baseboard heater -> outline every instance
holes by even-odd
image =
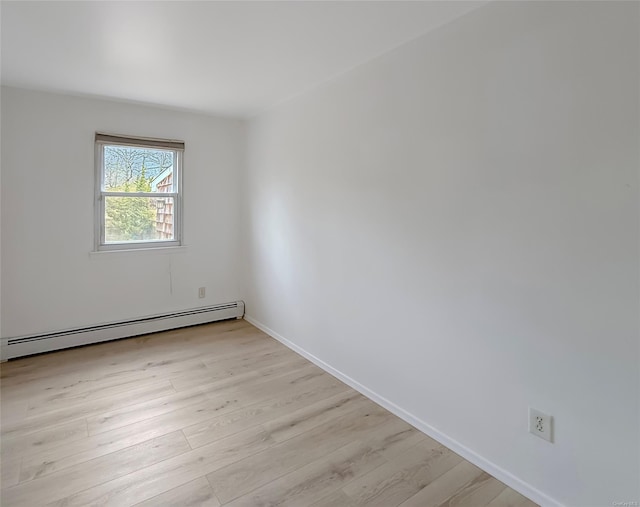
[[[115,322],[80,328],[35,335],[9,338],[3,355],[7,359],[106,341],[201,324],[222,320],[237,318],[242,318],[244,314],[244,302],[240,301],[151,316],[125,321]]]

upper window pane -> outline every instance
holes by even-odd
[[[170,150],[113,145],[104,145],[104,162],[103,191],[112,192],[152,192],[157,193],[176,192],[174,177],[175,157],[175,152]]]

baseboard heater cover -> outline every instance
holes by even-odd
[[[41,334],[18,337],[8,338],[4,358],[9,359],[56,350],[134,336],[223,320],[244,317],[244,301],[234,302],[151,316],[125,321],[115,322],[80,328]]]

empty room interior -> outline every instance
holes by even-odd
[[[640,507],[640,1],[7,1],[1,1],[0,350],[0,504],[4,507],[72,506],[343,507]]]

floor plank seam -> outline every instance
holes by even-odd
[[[183,427],[180,431],[187,443],[188,444],[191,451],[195,450],[196,448],[192,445],[187,436],[184,432],[184,428]]]
[[[218,496],[215,491],[214,485],[211,482],[208,477],[209,474],[207,474],[203,476],[209,485],[210,489],[211,489],[212,493],[220,505],[221,507],[224,505]]]

